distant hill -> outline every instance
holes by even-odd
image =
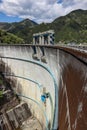
[[[67,15],[56,19],[52,22],[51,27],[55,30],[56,36],[56,41],[63,41],[67,42],[71,41],[75,41],[79,43],[80,42],[86,42],[87,44],[87,10],[75,10],[77,11],[73,11]]]
[[[0,23],[0,29],[5,30],[9,29],[12,24],[11,23],[1,22]]]
[[[0,22],[0,29],[3,29],[8,31],[13,29],[18,28],[19,29],[20,28],[33,27],[38,24],[33,21],[28,19],[26,19],[20,22],[7,23],[5,22]]]
[[[9,32],[14,34],[24,39],[26,43],[31,43],[32,41],[32,37],[33,33],[36,33],[44,31],[51,29],[53,29],[55,32],[55,42],[65,42],[63,43],[73,42],[73,41],[78,43],[83,42],[81,43],[86,42],[87,44],[87,10],[83,10],[79,9],[79,10],[72,11],[72,12],[65,16],[60,17],[56,19],[51,23],[46,23],[38,24],[30,20],[26,19],[18,23],[11,23],[9,26],[9,23],[0,23],[0,28],[2,28],[8,31]]]
[[[2,44],[6,44],[4,43],[9,44],[23,44],[24,42],[24,40],[23,39],[18,37],[19,36],[15,36],[15,35],[2,30],[0,30],[0,43]]]
[[[14,34],[18,36],[19,37],[20,37],[25,40],[25,42],[29,41],[28,33],[29,33],[30,28],[32,28],[37,25],[37,23],[31,20],[27,19],[24,20],[20,22],[8,23],[0,23],[0,28],[6,30],[6,31]]]

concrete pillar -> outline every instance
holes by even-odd
[[[43,37],[39,36],[39,44],[42,44],[42,38]]]
[[[33,37],[33,44],[35,44],[35,37]]]
[[[48,44],[50,44],[50,35],[48,35]]]
[[[44,36],[42,36],[42,45],[44,45]]]
[[[47,44],[49,44],[48,41],[48,35],[46,39]]]

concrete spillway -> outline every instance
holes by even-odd
[[[10,68],[11,72],[8,76],[16,80],[16,88],[14,88],[15,91],[21,95],[22,95],[21,99],[27,102],[29,107],[31,111],[40,122],[43,126],[43,129],[46,129],[48,126],[48,129],[52,129],[67,130],[87,130],[87,110],[86,112],[87,104],[87,63],[86,57],[87,59],[87,54],[83,52],[78,51],[74,49],[64,47],[50,46],[41,46],[21,45],[16,45],[12,46],[0,46],[0,53],[1,59],[5,64],[5,66]],[[41,96],[45,93],[49,93],[50,96],[48,98],[47,97],[45,102],[41,102]],[[4,74],[9,73],[5,69]],[[27,80],[23,79],[23,77],[27,79],[29,80]],[[25,98],[23,97],[29,97],[29,99]],[[34,102],[32,101],[36,101],[36,103]],[[23,59],[25,60],[20,60]],[[34,100],[29,100],[32,99]]]

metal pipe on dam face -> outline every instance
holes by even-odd
[[[28,78],[30,77],[31,79],[41,83],[46,93],[50,92],[52,98],[53,104],[54,113],[56,114],[55,119],[57,120],[51,121],[53,120],[51,116],[51,111],[50,107],[51,107],[50,103],[48,99],[46,99],[46,104],[42,103],[40,99],[41,94],[45,93],[42,90],[40,94],[37,90],[32,87],[33,84],[29,84],[24,82],[25,81],[20,80],[20,82],[23,86],[22,88],[22,92],[25,96],[29,95],[36,100],[42,105],[43,105],[43,108],[46,112],[48,118],[49,124],[49,129],[56,130],[87,130],[87,62],[87,54],[84,52],[80,52],[79,50],[75,50],[74,48],[63,47],[55,46],[42,46],[38,45],[36,46],[35,47],[37,56],[36,61],[38,58],[39,62],[43,65],[46,65],[52,72],[55,77],[56,84],[57,90],[56,88],[57,99],[58,100],[56,100],[55,95],[54,82],[49,74],[42,68],[38,66],[32,64],[32,65],[26,63],[24,64],[21,62],[15,61],[8,59],[2,59],[11,69],[14,74],[17,75],[23,76]],[[17,45],[9,46],[11,45],[7,46],[0,46],[0,53],[1,57],[10,57],[19,58],[30,60],[32,60],[34,52],[32,48],[33,45]],[[43,119],[43,118],[40,117],[41,112],[40,114],[35,108],[35,112],[37,116],[37,117],[41,122],[45,123]],[[27,91],[24,86],[25,84],[30,86],[30,88],[31,92]],[[55,112],[55,107],[58,107],[58,114],[56,113]],[[42,57],[44,57],[46,62],[42,62]],[[42,53],[41,49],[42,50],[44,51]],[[43,49],[40,48],[43,47]],[[55,102],[55,100],[56,101],[56,105]],[[53,121],[53,126],[52,124]]]

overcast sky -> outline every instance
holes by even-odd
[[[61,16],[65,15],[73,10],[80,9],[82,9],[87,10],[87,0],[0,0],[0,21],[8,21],[8,22],[21,20],[22,19],[28,18],[38,23],[45,22],[50,22],[54,20],[56,18],[60,16]]]

